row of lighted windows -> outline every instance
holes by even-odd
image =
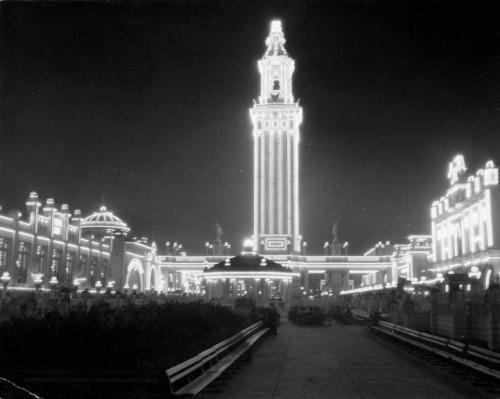
[[[279,111],[271,111],[273,112],[266,111],[256,111],[255,110],[254,115],[257,119],[287,119],[294,118],[297,113],[296,111],[285,111],[287,112]]]
[[[263,123],[259,120],[257,123],[257,129],[262,129],[262,127],[267,128],[272,127],[277,128],[280,126],[279,125],[278,121],[274,120],[272,124],[268,121],[264,121]],[[282,128],[286,128],[287,126],[287,124],[285,120],[281,121],[281,126]],[[293,120],[290,120],[288,124],[289,128],[292,129],[294,125]]]
[[[0,272],[8,271],[13,279],[19,283],[26,283],[28,272],[33,273],[41,273],[46,276],[55,277],[60,281],[68,281],[75,277],[84,277],[88,275],[91,281],[96,278],[104,279],[108,263],[108,259],[102,259],[99,266],[99,258],[95,256],[90,257],[86,254],[80,254],[78,261],[77,258],[77,253],[68,250],[64,259],[62,249],[53,248],[49,256],[47,246],[37,245],[32,259],[31,254],[32,243],[27,243],[22,241],[18,243],[13,259],[9,261],[12,249],[12,240],[0,237]]]

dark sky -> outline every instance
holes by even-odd
[[[214,239],[216,220],[222,224],[226,239],[239,249],[242,239],[252,233],[252,138],[248,110],[260,87],[256,61],[262,56],[271,18],[282,18],[289,53],[296,61],[294,91],[305,111],[301,135],[301,230],[312,252],[320,252],[335,219],[339,220],[341,239],[350,241],[352,250],[360,252],[379,240],[403,241],[408,234],[429,233],[429,205],[447,189],[446,164],[457,151],[463,152],[472,173],[490,157],[500,164],[500,27],[496,11],[478,5],[452,6],[428,2],[295,2],[194,2],[182,1],[159,3],[1,3],[1,134],[0,203],[4,209],[22,208],[29,192],[35,189],[43,199],[49,197],[89,213],[104,203],[132,226],[132,235],[153,237],[159,245],[168,240],[182,241],[189,253],[201,252],[204,241]]]

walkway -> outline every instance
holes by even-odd
[[[361,326],[343,325],[333,322],[331,327],[299,327],[283,320],[278,335],[268,337],[254,353],[252,361],[239,370],[218,393],[207,393],[204,397],[214,398],[249,399],[340,398],[370,399],[409,398],[491,398],[495,396],[483,394],[458,378],[408,354],[386,342],[372,336]]]

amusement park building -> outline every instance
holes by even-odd
[[[433,202],[431,208],[431,221],[433,246],[432,255],[433,267],[429,270],[436,274],[444,274],[450,272],[467,274],[482,281],[483,288],[487,288],[491,282],[498,282],[500,270],[500,211],[500,199],[498,171],[492,160],[487,161],[484,167],[479,169],[474,175],[466,176],[466,167],[463,155],[457,155],[450,164],[448,174],[450,185],[445,194],[438,200]]]
[[[67,204],[63,204],[57,209],[53,199],[49,198],[43,207],[36,192],[32,192],[26,204],[27,208],[26,216],[17,211],[7,214],[0,214],[0,278],[3,284],[15,288],[35,287],[46,288],[62,285],[82,289],[97,289],[109,287],[119,288],[137,285],[137,289],[157,288],[161,280],[157,272],[156,247],[153,242],[150,246],[145,238],[139,241],[126,241],[129,228],[122,220],[104,207],[83,219],[80,209],[71,213]]]

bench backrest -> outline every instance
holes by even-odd
[[[229,338],[220,342],[208,349],[185,361],[166,370],[166,375],[169,381],[170,389],[172,394],[186,384],[203,374],[204,370],[214,364],[222,357],[229,352],[243,340],[245,339],[263,326],[263,322],[258,322],[235,334]]]

